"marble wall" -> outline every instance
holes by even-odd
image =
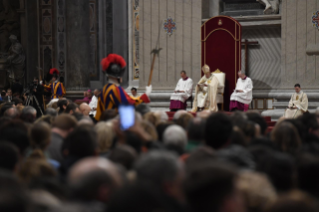
[[[151,67],[152,57],[151,52],[153,48],[155,48],[160,30],[159,46],[164,49],[160,53],[159,58],[156,59],[152,81],[153,89],[158,90],[173,89],[180,77],[180,71],[185,70],[191,78],[195,81],[199,80],[200,76],[201,62],[200,64],[201,54],[200,32],[202,15],[202,0],[140,0],[140,58],[140,78],[139,85],[143,87],[147,84]],[[163,27],[163,21],[170,17],[176,22],[176,30],[171,36],[167,35]]]
[[[319,31],[313,27],[311,19],[313,13],[319,9],[319,0],[282,0],[282,39],[281,72],[281,88],[283,89],[292,88],[295,83],[300,83],[303,88],[308,89],[319,89],[319,56],[307,55],[306,49],[319,43]]]
[[[248,45],[248,70],[246,70],[249,77],[251,77],[254,83],[254,90],[270,90],[274,88],[279,88],[281,85],[281,77],[280,73],[281,69],[281,27],[271,27],[245,28],[244,26],[242,33],[242,40],[257,41],[259,42],[259,45]],[[245,46],[243,46],[242,51],[242,69],[245,69]]]

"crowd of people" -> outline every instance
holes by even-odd
[[[0,212],[55,211],[81,212],[90,211],[104,212],[121,211],[130,211],[149,212],[153,211],[236,212],[319,211],[318,199],[319,195],[319,130],[318,117],[314,114],[306,113],[294,120],[285,119],[278,121],[272,132],[268,133],[266,120],[258,113],[253,112],[215,113],[203,110],[195,115],[182,110],[176,112],[171,121],[164,111],[152,111],[147,104],[140,104],[135,109],[135,125],[125,131],[121,130],[118,112],[114,110],[105,110],[96,124],[90,116],[91,112],[67,99],[60,99],[57,103],[46,109],[43,116],[37,118],[37,110],[31,106],[24,106],[15,102],[1,102],[0,109]]]

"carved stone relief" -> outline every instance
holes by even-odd
[[[18,12],[17,14],[17,10],[19,7],[19,0],[2,0],[0,3],[1,6],[0,9],[0,53],[3,54],[7,53],[11,45],[11,43],[9,38],[12,34],[13,35],[17,36],[18,40],[20,39],[20,20]]]
[[[265,5],[264,15],[265,14],[278,14],[279,12],[280,0],[257,0],[260,4]]]
[[[20,17],[17,11],[20,7],[20,0],[0,0],[0,70],[3,76],[7,75],[7,79],[8,77],[10,82],[15,79],[21,80],[24,76],[25,70],[25,55],[24,50],[19,40],[21,39],[20,22]],[[4,73],[8,72],[8,74]]]
[[[66,46],[65,43],[66,38],[65,31],[65,0],[58,0],[57,3],[57,9],[58,7],[57,16],[57,35],[58,39],[57,46],[57,65],[60,71],[66,71],[65,68],[66,64],[65,51]]]
[[[52,67],[55,60],[55,56],[51,53],[54,52],[53,44],[56,36],[55,35],[52,30],[53,28],[53,9],[52,0],[42,0],[40,1],[39,2],[39,12],[40,16],[39,19],[39,24],[40,52],[39,51],[40,58],[40,67],[42,67],[45,75],[46,74],[47,74]]]

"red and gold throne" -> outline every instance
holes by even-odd
[[[210,68],[211,72],[218,70],[226,74],[226,77],[223,103],[223,108],[228,111],[229,109],[230,97],[236,86],[237,76],[238,71],[241,70],[241,42],[242,28],[238,21],[230,17],[226,16],[217,16],[210,19],[203,24],[201,28],[201,36],[202,50],[201,61],[203,67],[206,63]]]

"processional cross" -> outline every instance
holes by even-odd
[[[151,69],[149,77],[148,86],[150,86],[152,81],[152,79],[154,68],[156,57],[160,55],[159,54],[162,49],[162,48],[159,47],[160,36],[161,28],[162,23],[160,23],[159,28],[158,37],[156,46],[151,52],[152,55],[153,53],[153,58],[151,66]]]
[[[247,39],[244,41],[242,41],[242,45],[246,46],[245,47],[245,71],[248,72],[248,46],[251,45],[259,45],[259,42],[257,41],[248,41]]]

